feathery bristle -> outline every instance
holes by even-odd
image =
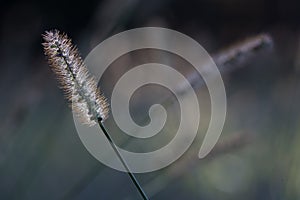
[[[109,108],[105,97],[99,91],[95,80],[89,73],[85,65],[82,60],[76,47],[72,45],[71,41],[66,34],[62,34],[57,30],[52,31],[48,31],[43,35],[44,43],[43,43],[45,55],[47,56],[49,64],[54,72],[56,74],[61,86],[65,93],[66,98],[72,103],[74,110],[84,124],[95,125],[99,117],[104,121],[108,116]]]

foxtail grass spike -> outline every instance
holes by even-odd
[[[105,97],[101,93],[97,86],[95,79],[89,73],[80,56],[76,47],[72,45],[71,41],[66,34],[61,33],[57,30],[52,31],[48,31],[43,35],[44,43],[43,43],[45,55],[47,56],[49,64],[56,75],[62,89],[64,90],[66,98],[72,103],[73,109],[81,121],[83,123],[91,126],[97,124],[100,117],[104,121],[108,116],[109,108]]]
[[[232,63],[235,61],[245,58],[249,57],[249,54],[253,54],[266,47],[272,47],[273,43],[272,37],[268,34],[260,34],[255,36],[247,38],[223,50],[218,54],[214,56],[215,63],[219,66],[221,66]]]

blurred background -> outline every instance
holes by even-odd
[[[139,195],[126,174],[106,167],[89,154],[78,137],[71,112],[43,54],[41,34],[46,30],[55,28],[67,33],[80,50],[83,59],[98,44],[110,36],[128,29],[146,26],[158,26],[177,30],[195,39],[212,55],[222,74],[226,89],[228,104],[227,116],[224,129],[220,139],[212,152],[200,161],[197,156],[210,116],[210,105],[207,90],[199,75],[189,69],[182,69],[192,82],[200,100],[202,118],[199,133],[193,144],[183,156],[171,165],[159,171],[136,175],[147,194],[153,199],[202,199],[206,200],[225,199],[300,199],[300,109],[297,103],[300,98],[299,88],[300,58],[300,2],[296,0],[193,0],[189,1],[175,0],[154,0],[150,1],[134,0],[74,1],[12,1],[0,2],[0,91],[2,97],[0,103],[0,199],[140,199]],[[178,126],[178,105],[175,98],[167,90],[147,86],[137,91],[132,99],[131,108],[133,119],[141,125],[148,123],[147,110],[151,104],[159,102],[163,97],[169,96],[167,107],[169,119],[163,131],[145,144],[126,136],[116,127],[112,119],[108,119],[106,125],[120,147],[140,151],[159,148],[172,139],[174,132]],[[105,94],[110,98],[113,85],[122,72],[137,64],[152,61],[163,62],[167,58],[169,63],[184,65],[183,61],[167,53],[148,50],[146,57],[142,52],[134,52],[117,60],[101,81]]]

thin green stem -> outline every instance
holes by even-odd
[[[116,145],[107,131],[102,122],[102,119],[100,118],[98,118],[98,123],[100,127],[104,133],[110,144],[121,162],[125,169],[126,169],[127,173],[136,187],[140,194],[143,198],[145,200],[149,200],[149,199],[134,175],[130,170],[128,166],[118,150]]]

